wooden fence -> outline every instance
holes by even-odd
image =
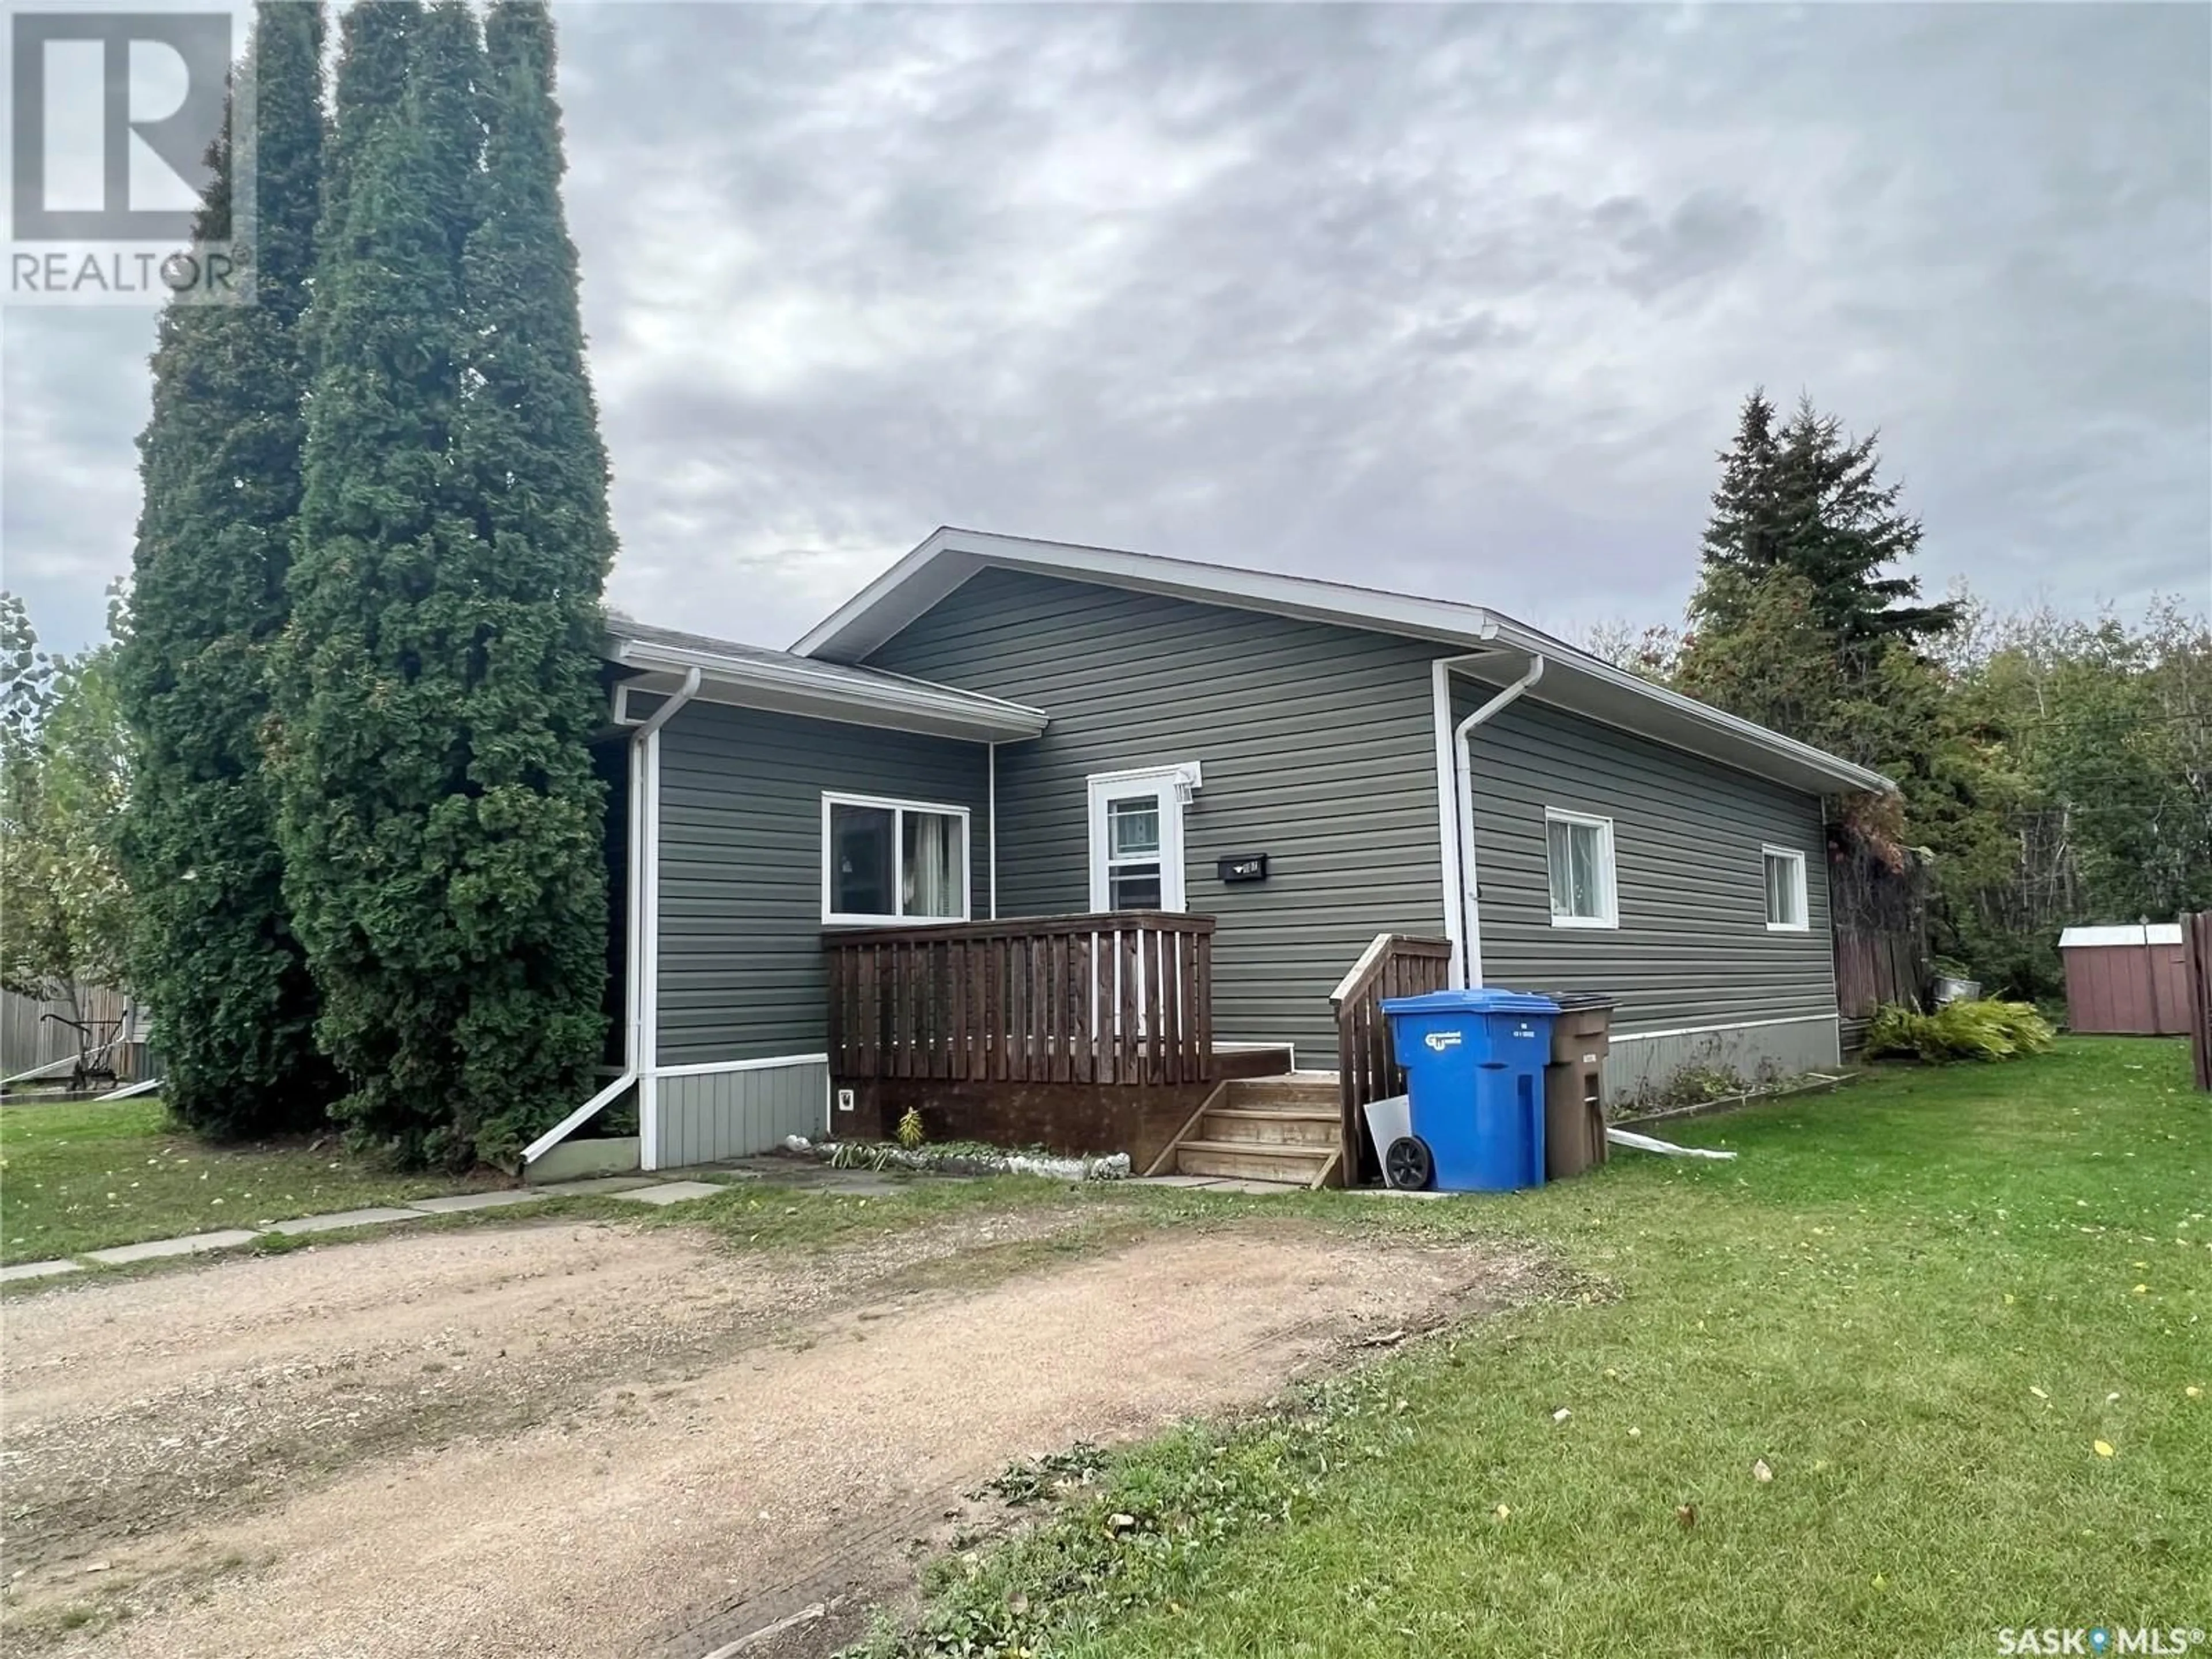
[[[80,1032],[62,1020],[77,1020],[111,1029],[128,1016],[130,1001],[122,993],[106,987],[76,986],[68,996],[44,1000],[10,991],[0,993],[0,1078],[8,1078],[77,1055],[80,1047]],[[113,1059],[119,1070],[128,1070],[128,1062],[143,1044],[118,1043]]]
[[[1447,939],[1379,933],[1332,994],[1337,1023],[1340,1109],[1341,1168],[1346,1186],[1356,1186],[1379,1176],[1378,1160],[1368,1153],[1363,1108],[1369,1103],[1405,1091],[1404,1073],[1396,1063],[1388,1022],[1381,1006],[1384,999],[1420,994],[1448,987],[1452,949]]]
[[[836,1078],[1140,1085],[1202,1083],[1212,1079],[1212,917],[1153,912],[1121,912],[981,923],[843,931],[827,935],[830,1070]]]
[[[2181,919],[2185,962],[2185,979],[2187,998],[2187,1027],[2191,1043],[2195,1086],[2201,1091],[2212,1091],[2212,911],[2185,915]]]

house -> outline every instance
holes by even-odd
[[[786,653],[616,621],[608,633],[617,1048],[608,1086],[541,1146],[634,1090],[647,1168],[739,1154],[799,1133],[877,1132],[906,1104],[927,1103],[948,1130],[1151,1153],[1234,1074],[1296,1073],[1308,1103],[1328,1102],[1340,1180],[1364,1167],[1351,1084],[1334,1078],[1348,1001],[1443,981],[1607,993],[1618,1000],[1607,1091],[1632,1096],[1690,1065],[1802,1072],[1839,1059],[1822,798],[1892,787],[1881,775],[1652,684],[1492,611],[1307,579],[951,528],[938,531]]]

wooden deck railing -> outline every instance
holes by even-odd
[[[837,1077],[1135,1085],[1206,1082],[1212,1079],[1212,917],[1153,912],[1116,912],[986,922],[839,931],[823,936],[829,969],[830,1068]]]
[[[1340,1107],[1341,1167],[1346,1185],[1357,1185],[1380,1174],[1375,1158],[1364,1152],[1364,1105],[1405,1091],[1404,1074],[1395,1060],[1388,1024],[1381,1006],[1383,999],[1415,995],[1445,988],[1449,981],[1451,947],[1448,939],[1379,933],[1331,995],[1337,1023]]]

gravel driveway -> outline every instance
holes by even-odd
[[[1267,1223],[1164,1233],[978,1284],[957,1265],[1083,1223],[1080,1211],[951,1221],[822,1255],[733,1255],[678,1229],[566,1224],[421,1233],[11,1300],[0,1382],[4,1405],[8,1649],[212,1659],[294,1656],[694,1659],[806,1607],[834,1607],[777,1649],[827,1646],[873,1598],[905,1589],[916,1547],[971,1514],[963,1496],[1012,1459],[1083,1439],[1109,1442],[1257,1399],[1358,1335],[1514,1293],[1527,1267],[1459,1249],[1384,1246]]]

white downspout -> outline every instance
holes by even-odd
[[[988,897],[989,919],[995,921],[999,918],[998,900],[998,843],[996,814],[996,750],[999,744],[994,740],[988,744],[988,773],[987,811],[987,831],[988,838]]]
[[[653,1169],[657,1151],[657,959],[659,867],[659,732],[676,711],[695,696],[701,684],[701,670],[689,668],[679,688],[629,734],[627,827],[623,1066],[622,1074],[524,1150],[524,1165],[532,1164],[635,1084],[639,1092],[641,1165]]]
[[[1460,939],[1460,977],[1462,986],[1475,987],[1484,983],[1472,777],[1470,733],[1514,702],[1542,678],[1547,661],[1540,653],[1531,653],[1527,671],[1459,722],[1453,732],[1453,758],[1455,770],[1461,892],[1464,917]]]
[[[1479,655],[1436,659],[1431,664],[1433,740],[1441,874],[1440,899],[1445,935],[1451,946],[1450,974],[1455,985],[1465,986],[1464,921],[1465,908],[1461,866],[1461,841],[1450,671],[1484,659]]]
[[[630,1059],[637,1075],[641,1168],[648,1171],[659,1168],[658,1076],[658,947],[659,896],[660,730],[696,694],[702,680],[698,667],[688,669],[684,681],[641,726],[632,739],[641,754],[644,786],[638,860],[641,902],[633,920],[632,936],[636,946],[634,981],[638,994],[636,1048]]]

